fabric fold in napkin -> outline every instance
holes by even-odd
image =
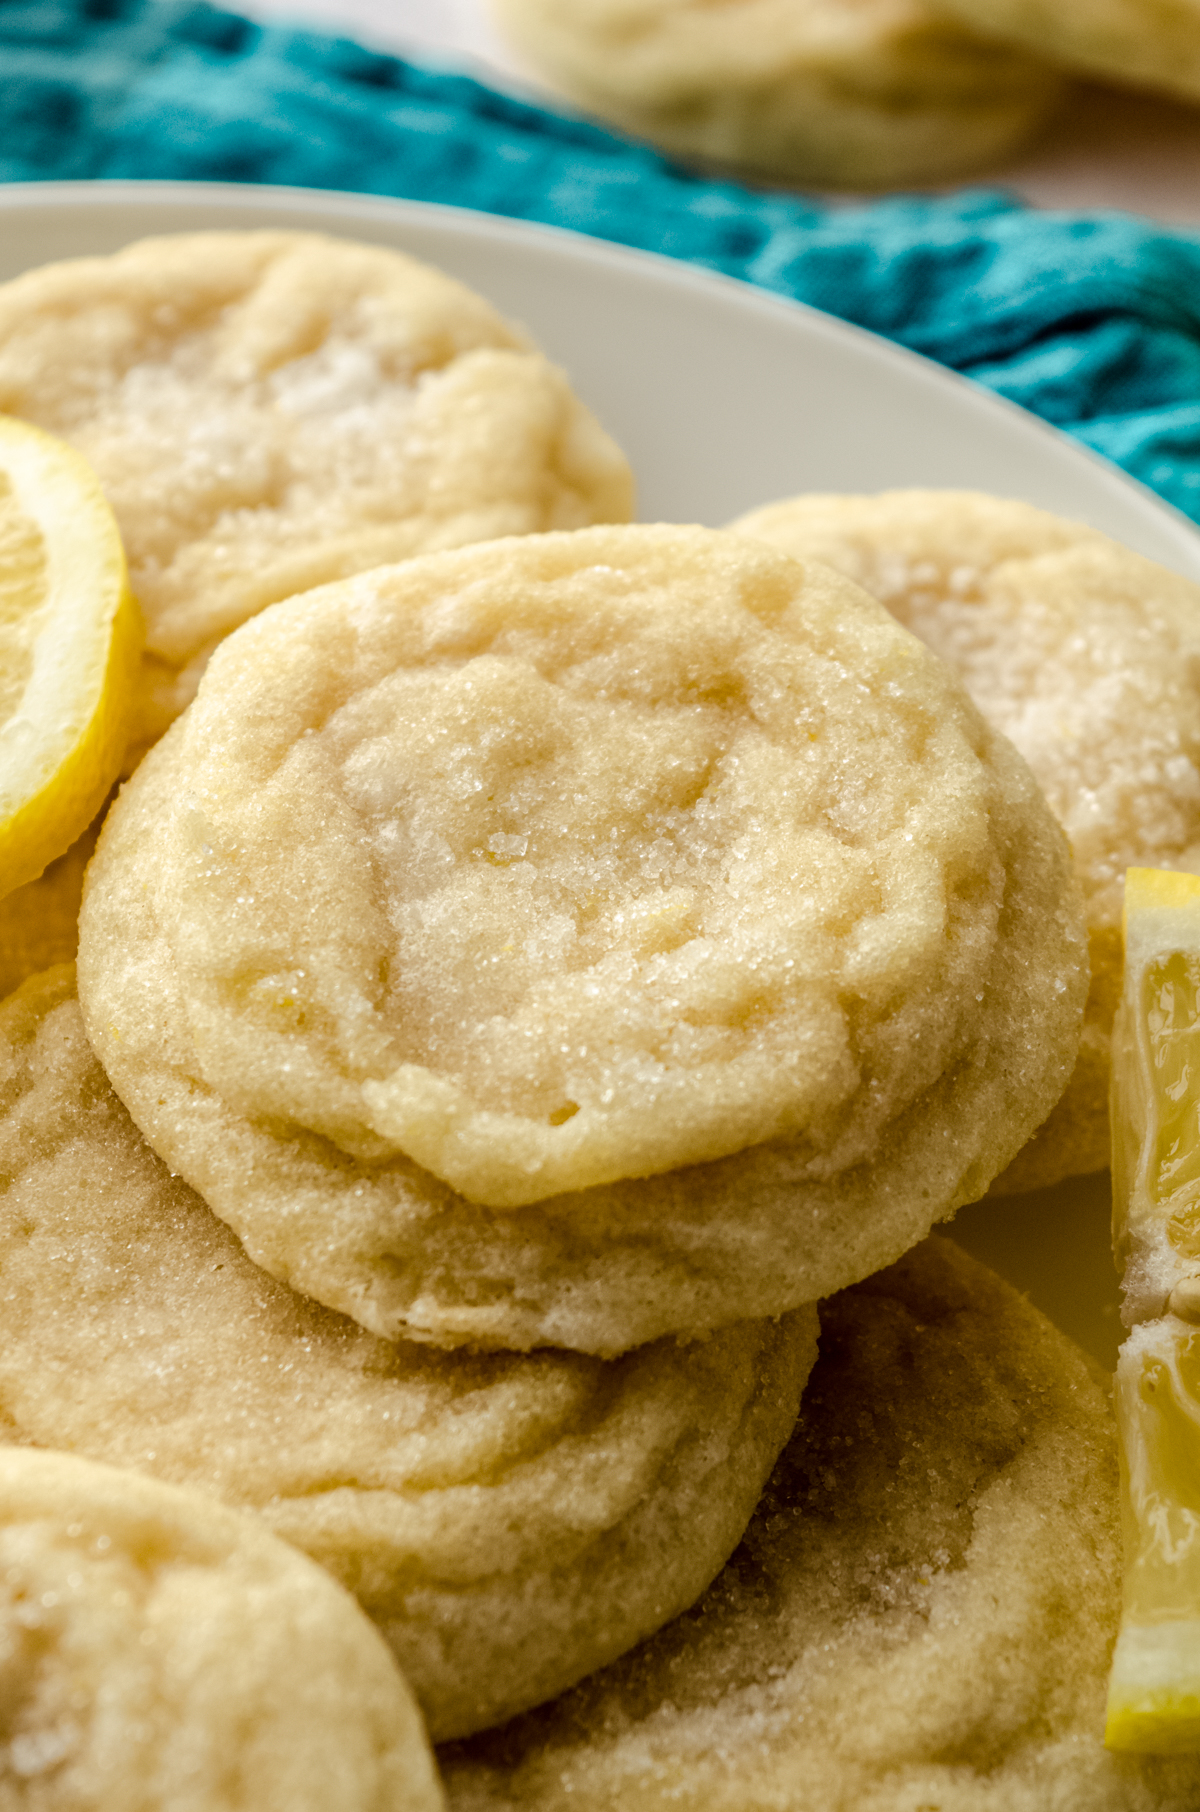
[[[280,183],[437,201],[557,225],[696,262],[830,311],[932,357],[1018,402],[1113,460],[1200,522],[1200,237],[1116,213],[1069,214],[1029,210],[1003,194],[979,191],[833,206],[788,192],[758,190],[688,172],[632,141],[488,89],[467,77],[426,68],[306,29],[268,27],[190,0],[0,0],[0,178],[9,182],[85,178],[148,178]]]

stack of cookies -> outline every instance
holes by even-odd
[[[1195,1764],[1117,1763],[1099,1744],[1118,1581],[1111,1416],[1081,1354],[1003,1284],[928,1231],[1008,1171],[1076,1074],[1089,980],[1087,924],[1068,841],[1030,767],[944,661],[852,577],[742,531],[626,525],[628,469],[537,353],[472,340],[504,333],[480,301],[389,254],[276,234],[177,241],[28,277],[0,294],[2,393],[88,448],[119,511],[150,630],[139,753],[174,713],[107,814],[87,878],[77,962],[30,977],[0,1008],[0,1549],[4,1554],[0,1791],[15,1808],[421,1808],[441,1803],[419,1706],[453,1807],[812,1809],[1179,1808],[1196,1804]],[[483,466],[500,375],[545,427],[542,476]],[[485,399],[447,405],[460,472],[431,426],[446,377],[433,356],[471,364]],[[52,383],[54,326],[74,351]],[[1095,550],[1063,527],[1054,548]]]

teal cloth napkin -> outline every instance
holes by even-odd
[[[449,203],[557,225],[696,262],[818,306],[933,357],[1039,414],[1113,460],[1200,522],[1200,237],[1114,213],[1074,214],[1030,211],[1002,194],[975,191],[836,207],[690,174],[634,142],[494,92],[465,77],[434,71],[307,29],[269,28],[192,0],[0,0],[0,179],[163,178],[297,184]]]

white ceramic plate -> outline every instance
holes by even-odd
[[[239,186],[120,182],[0,186],[0,280],[52,259],[109,251],[146,234],[212,228],[289,226],[389,244],[434,262],[487,295],[567,369],[577,389],[627,451],[637,472],[643,518],[720,524],[751,506],[801,490],[866,491],[898,486],[964,486],[1020,498],[1090,523],[1165,564],[1200,581],[1200,531],[1115,469],[1013,406],[924,360],[827,316],[726,278],[561,231],[446,208],[325,192]],[[1108,1188],[1103,1175],[1030,1197],[979,1205],[960,1214],[954,1232],[971,1249],[994,1264],[1109,1365],[1117,1338],[1115,1283],[1108,1251]]]
[[[436,263],[478,289],[529,329],[625,448],[638,474],[643,518],[721,524],[750,507],[799,490],[863,491],[914,485],[971,487],[1019,497],[1090,524],[1200,580],[1200,534],[1184,518],[1100,459],[1020,410],[944,369],[827,315],[695,267],[553,229],[448,208],[325,192],[226,185],[115,182],[0,186],[0,280],[52,259],[112,250],[145,234],[208,228],[291,226],[394,245]]]

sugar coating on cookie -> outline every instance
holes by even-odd
[[[0,1438],[51,1446],[144,1471],[250,1509],[343,1580],[386,1633],[437,1737],[479,1729],[549,1696],[611,1659],[696,1599],[738,1541],[794,1420],[815,1349],[816,1311],[734,1326],[693,1348],[665,1341],[610,1364],[567,1353],[476,1355],[387,1343],[278,1283],[251,1264],[226,1227],[150,1153],[110,1089],[84,1038],[69,967],[29,981],[0,1011]]]
[[[970,31],[918,0],[750,0],[714,5],[708,0],[493,0],[499,21],[531,62],[604,117],[675,152],[809,182],[857,187],[954,176],[1009,152],[1039,125],[1063,89],[1061,78],[1039,58]]]
[[[948,1242],[930,1241],[889,1270],[822,1306],[821,1352],[796,1430],[741,1546],[701,1602],[652,1640],[553,1705],[439,1756],[452,1812],[738,1812],[917,1812],[1046,1812],[1185,1812],[1200,1796],[1200,1761],[1128,1763],[1103,1751],[1105,1681],[1121,1596],[1115,1436],[1107,1404],[1080,1351],[1007,1286]]]
[[[1193,100],[1200,98],[1200,0],[1075,0],[1068,6],[1057,0],[942,0],[945,13],[963,24],[1077,72],[1135,86],[1166,90]]]
[[[0,409],[67,439],[92,461],[119,522],[148,635],[141,740],[152,741],[189,699],[211,648],[229,631],[271,602],[343,575],[426,551],[495,537],[629,519],[633,488],[627,462],[558,372],[483,300],[447,276],[396,251],[311,234],[257,231],[192,234],[142,241],[114,255],[46,266],[0,287]]]
[[[1088,528],[1019,502],[963,492],[895,492],[863,497],[805,496],[750,512],[731,526],[795,556],[827,563],[862,585],[957,671],[978,707],[1023,753],[1069,838],[1087,909],[1092,978],[1080,1056],[1070,1085],[1049,1121],[995,1187],[1025,1190],[1108,1165],[1108,1047],[1120,989],[1122,880],[1126,866],[1195,867],[1200,864],[1200,587]]]
[[[353,1600],[320,1569],[257,1523],[194,1492],[68,1455],[0,1446],[0,1804],[20,1812],[266,1812],[442,1812],[444,1800],[420,1714],[387,1648]]]
[[[889,1260],[1000,1168],[1057,1097],[1076,1051],[1082,952],[1065,846],[1026,769],[979,718],[950,673],[864,594],[830,574],[703,529],[622,529],[513,540],[361,576],[264,614],[218,651],[196,703],[117,801],[90,870],[81,928],[80,992],[90,1038],[148,1142],[235,1228],[258,1263],[381,1332],[617,1351],[640,1340],[794,1306]]]
[[[405,1154],[477,1204],[510,1208],[626,1177],[662,1172],[802,1132],[841,1166],[868,1158],[880,1130],[915,1094],[910,1033],[919,1021],[929,1076],[942,1072],[988,971],[1005,877],[989,818],[998,787],[979,722],[941,666],[849,586],[702,530],[628,530],[501,545],[358,578],[263,617],[223,651],[167,753],[178,796],[153,850],[100,865],[113,886],[150,890],[178,979],[198,1074],[240,1113],[306,1127],[367,1164]]]

